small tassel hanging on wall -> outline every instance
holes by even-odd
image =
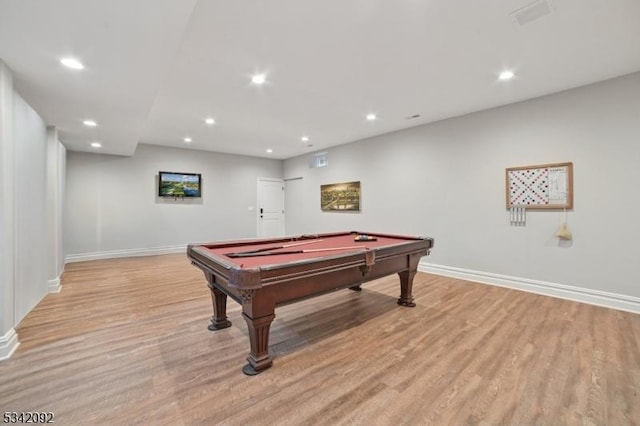
[[[572,240],[572,234],[568,226],[567,221],[567,213],[565,208],[564,210],[565,216],[565,220],[561,225],[557,232],[556,232],[555,236],[562,240]]]

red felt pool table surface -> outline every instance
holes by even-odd
[[[342,234],[334,236],[325,236],[314,239],[302,240],[298,239],[287,241],[270,241],[257,244],[249,244],[240,246],[236,245],[232,247],[206,247],[208,251],[215,255],[222,257],[241,268],[253,268],[267,265],[306,260],[312,260],[321,257],[325,258],[334,255],[341,255],[396,245],[406,243],[406,238],[375,236],[376,241],[364,241],[358,242],[354,241],[354,237],[361,234]],[[276,248],[287,244],[298,244],[302,241],[306,244],[272,250],[276,253],[286,251],[308,251],[303,253],[287,254],[280,254],[264,256],[236,257],[228,257],[226,254],[250,251],[272,247]],[[320,249],[323,251],[309,251]],[[333,248],[336,250],[326,250]]]

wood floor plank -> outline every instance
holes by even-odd
[[[365,284],[361,293],[344,290],[278,308],[271,330],[270,350],[275,360],[272,368],[253,378],[241,373],[248,351],[248,333],[239,305],[229,300],[228,314],[233,326],[216,332],[206,330],[212,313],[210,296],[202,272],[190,265],[184,254],[73,263],[66,266],[61,293],[48,295],[17,327],[21,344],[12,358],[0,364],[0,411],[52,411],[58,425],[106,424],[337,425],[502,425],[556,424],[640,425],[640,316],[593,306],[418,272],[414,280],[415,309],[398,306],[399,281],[396,275]]]

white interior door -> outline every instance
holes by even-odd
[[[258,178],[258,204],[257,213],[258,227],[258,238],[280,237],[285,235],[284,220],[284,182],[282,179]]]

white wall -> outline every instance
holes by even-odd
[[[12,74],[6,65],[0,59],[0,360],[9,357],[15,350],[20,343],[14,329],[15,323],[15,225],[15,206],[14,202],[15,186],[15,159],[13,139],[13,95],[14,97]]]
[[[62,245],[62,229],[64,197],[66,149],[59,141],[57,131],[54,127],[48,127],[47,132],[47,198],[46,202],[47,218],[46,228],[48,239],[47,249],[49,262],[47,272],[48,284],[49,292],[60,292],[60,280],[64,267],[65,260]]]
[[[65,249],[68,261],[176,251],[193,242],[256,237],[256,212],[248,209],[257,205],[257,177],[282,177],[282,161],[140,144],[133,157],[124,157],[75,152],[67,152],[67,167],[65,221]],[[166,171],[202,173],[202,198],[178,200],[157,197],[157,177],[159,170]]]
[[[14,97],[14,136],[16,163],[16,191],[15,195],[17,243],[16,248],[16,322],[20,322],[29,311],[47,294],[48,246],[46,236],[47,208],[47,136],[46,125],[37,113],[16,93]]]
[[[58,264],[58,277],[62,270],[60,233],[49,232],[49,227],[61,214],[64,168],[64,149],[58,140],[55,128],[48,132],[44,121],[13,89],[11,70],[0,59],[0,360],[7,358],[13,353],[19,344],[16,328],[25,315],[51,290],[48,279],[51,265]],[[61,231],[59,219],[56,228]]]
[[[308,155],[284,161],[284,178],[304,178],[288,181],[286,187],[287,234],[351,229],[412,234],[435,237],[435,246],[430,257],[423,259],[423,267],[441,273],[632,310],[640,310],[640,271],[635,264],[638,254],[640,194],[634,187],[640,180],[640,73],[569,91],[373,138],[330,149],[327,168],[310,169]],[[559,211],[528,211],[526,227],[510,227],[505,208],[505,167],[566,162],[574,162],[574,209],[568,213],[568,221],[575,239],[564,245],[553,236],[565,216]],[[322,213],[319,204],[319,185],[354,180],[362,181],[362,210],[360,214]]]

